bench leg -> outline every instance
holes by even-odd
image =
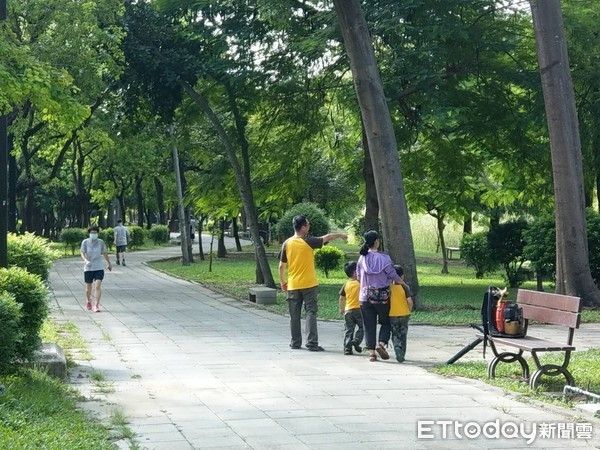
[[[537,368],[530,380],[530,389],[536,389],[542,375],[552,376],[558,376],[562,374],[565,378],[567,382],[567,385],[574,386],[575,384],[574,378],[567,368],[570,360],[570,351],[567,351],[563,362],[560,366],[552,364],[541,365],[536,351],[531,353]]]
[[[488,364],[488,378],[495,378],[495,371],[497,366],[500,362],[509,363],[518,362],[521,366],[522,372],[522,376],[524,380],[529,380],[529,367],[527,361],[522,357],[523,351],[521,350],[517,353],[508,352],[498,353],[494,344],[493,341],[490,341],[490,346],[495,356]]]

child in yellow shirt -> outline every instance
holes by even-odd
[[[352,346],[360,354],[362,351],[361,344],[364,336],[364,332],[362,316],[359,300],[360,284],[356,276],[356,269],[357,263],[352,261],[345,264],[344,270],[349,279],[342,287],[339,293],[339,302],[340,312],[344,317],[345,325],[344,348],[344,355],[353,355]]]
[[[397,361],[401,363],[405,361],[405,357],[407,341],[408,324],[413,306],[412,294],[408,285],[396,283],[391,285],[390,310],[389,314],[391,327],[392,340]],[[394,268],[403,281],[403,268],[395,264]]]

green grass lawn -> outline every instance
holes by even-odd
[[[116,445],[112,443],[109,429],[93,420],[77,408],[77,392],[60,381],[34,370],[25,370],[17,375],[0,377],[0,385],[5,386],[5,394],[0,396],[0,448],[5,449],[117,449]]]
[[[83,400],[76,389],[40,371],[29,369],[22,369],[17,374],[0,376],[0,383],[5,393],[0,395],[0,449],[47,449],[51,450],[110,449],[118,449],[115,440],[128,437],[132,434],[125,426],[112,420],[110,425],[102,424],[78,408],[78,403]],[[78,358],[91,359],[85,342],[81,338],[75,325],[70,323],[60,326],[47,318],[41,333],[44,342],[54,342],[59,344],[68,357],[69,366],[73,364],[69,357],[76,353]],[[130,438],[131,448],[138,448],[137,444]]]
[[[533,392],[529,387],[528,383],[521,378],[521,369],[518,363],[509,364],[501,363],[496,367],[496,379],[487,379],[487,361],[472,361],[470,362],[457,362],[452,365],[441,364],[432,369],[436,373],[448,376],[457,376],[474,379],[479,379],[496,386],[546,401],[563,403],[562,390],[565,384],[565,380],[563,376],[551,377],[542,377],[540,385]],[[585,351],[579,351],[572,353],[569,368],[578,386],[588,391],[596,393],[600,392],[600,349],[592,349]],[[560,365],[563,361],[561,355],[548,353],[540,357],[542,364],[552,363]],[[527,358],[531,371],[535,370],[535,364],[531,358]]]
[[[480,323],[480,311],[483,295],[490,285],[499,286],[505,285],[500,272],[480,280],[476,279],[473,270],[466,267],[462,262],[455,260],[450,263],[449,274],[441,275],[441,261],[428,255],[424,257],[418,255],[417,268],[420,286],[420,308],[412,314],[411,322],[441,325],[467,325],[471,323]],[[174,260],[150,263],[152,267],[188,280],[192,280],[240,299],[248,299],[248,288],[255,285],[255,264],[254,259],[237,257],[233,253],[228,258],[213,259],[211,272],[209,269],[209,260],[201,261],[196,257],[195,263],[184,267],[180,261]],[[338,292],[347,278],[341,269],[329,274],[327,279],[323,273],[319,273],[319,319],[339,319]],[[277,291],[277,304],[265,306],[270,310],[279,313],[287,314],[287,304],[283,291]],[[594,322],[600,321],[600,310],[584,311],[583,321]],[[273,256],[269,259],[274,278],[278,283],[278,261]],[[357,250],[356,246],[344,243],[338,246],[345,251]],[[528,282],[523,285],[524,288],[535,289],[535,282]],[[516,292],[509,290],[509,298],[516,299]],[[272,254],[277,251],[272,246],[267,253]]]

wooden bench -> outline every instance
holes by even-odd
[[[563,375],[569,385],[574,386],[574,379],[568,368],[571,352],[577,349],[573,345],[574,332],[580,325],[581,298],[577,297],[526,290],[518,290],[517,302],[523,309],[524,328],[526,332],[531,320],[565,327],[565,338],[553,341],[530,336],[519,338],[512,338],[493,336],[487,336],[487,340],[494,355],[488,366],[488,378],[494,378],[496,367],[500,362],[510,363],[517,362],[521,365],[523,378],[529,381],[529,385],[533,389],[537,386],[542,375],[554,376]],[[545,352],[564,352],[562,365],[548,364],[541,364],[538,354]],[[529,365],[523,357],[523,352],[530,352],[536,367],[535,372],[530,376]],[[498,352],[497,345],[505,347],[512,347],[519,350],[516,352],[507,351]],[[484,339],[483,334],[478,334],[478,338]]]

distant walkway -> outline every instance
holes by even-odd
[[[394,361],[370,363],[365,355],[343,356],[343,323],[334,321],[319,321],[320,344],[328,351],[320,353],[289,349],[288,319],[211,291],[199,285],[162,274],[142,264],[146,261],[181,254],[177,247],[127,254],[127,267],[116,266],[104,279],[101,314],[86,311],[81,260],[77,258],[57,260],[50,277],[54,298],[52,315],[58,321],[75,323],[94,357],[93,361],[78,361],[79,366],[72,371],[71,380],[87,396],[101,401],[82,404],[105,415],[119,407],[127,417],[141,447],[151,449],[326,449],[527,448],[526,438],[506,439],[460,438],[449,431],[449,438],[443,440],[439,424],[424,432],[435,439],[418,439],[417,420],[476,422],[482,426],[493,421],[520,423],[574,423],[561,409],[542,410],[504,395],[502,391],[480,382],[446,378],[427,372],[422,366],[447,360],[473,339],[473,330],[466,327],[451,328],[411,326],[406,364],[399,364]],[[569,439],[538,439],[531,446],[535,448],[588,448],[600,445],[600,440]],[[600,338],[599,326],[583,326],[577,336],[578,345],[598,345]],[[93,372],[101,372],[113,392],[99,393],[88,376]],[[467,357],[481,358],[481,349],[475,349]]]

